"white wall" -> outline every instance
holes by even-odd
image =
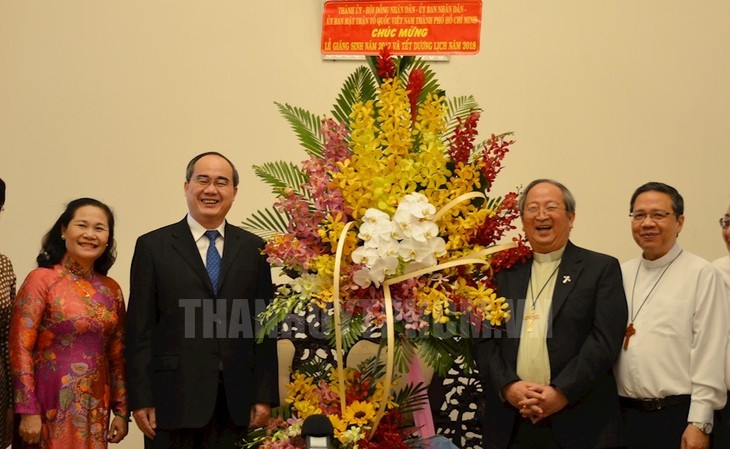
[[[328,113],[343,80],[359,63],[322,61],[319,54],[320,0],[184,0],[68,1],[6,0],[0,3],[0,175],[8,184],[8,201],[0,222],[0,250],[12,259],[21,280],[33,266],[40,239],[70,199],[89,195],[109,203],[117,213],[118,260],[111,273],[126,290],[134,240],[142,233],[181,218],[186,210],[182,190],[184,166],[193,155],[210,148],[224,152],[238,165],[244,179],[229,219],[235,223],[273,200],[264,184],[253,177],[250,165],[277,159],[298,161],[305,158],[286,122],[278,116],[273,101],[287,102],[320,113]],[[628,202],[632,189],[649,180],[665,181],[677,187],[686,199],[686,223],[679,242],[687,249],[711,260],[724,254],[717,222],[730,201],[727,177],[730,159],[727,143],[730,66],[730,4],[719,0],[692,2],[673,0],[558,0],[548,1],[503,0],[485,1],[481,53],[475,56],[457,56],[435,66],[448,95],[474,94],[484,108],[480,135],[514,130],[517,140],[496,188],[505,191],[537,177],[553,177],[566,183],[578,199],[578,213],[573,239],[578,244],[626,259],[638,253],[629,233]],[[141,447],[139,433],[133,433],[120,447]]]

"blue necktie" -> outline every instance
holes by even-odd
[[[213,288],[213,292],[217,295],[219,277],[221,265],[221,257],[216,248],[215,242],[219,234],[218,230],[206,230],[205,235],[209,240],[209,245],[206,256],[206,266]]]

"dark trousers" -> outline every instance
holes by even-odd
[[[627,406],[622,401],[621,410],[625,428],[625,435],[628,449],[657,449],[680,448],[682,436],[687,426],[687,417],[690,405],[689,397],[685,402],[658,410],[646,411]]]
[[[726,405],[726,407],[715,413],[713,431],[711,435],[711,447],[714,449],[723,449],[730,448],[730,405]],[[728,392],[729,396],[728,397],[730,400],[730,392]]]
[[[509,449],[561,449],[555,438],[551,427],[550,418],[543,419],[534,424],[530,421],[520,417],[515,424],[512,435],[510,440]]]
[[[202,428],[194,429],[157,430],[155,440],[145,437],[145,449],[241,449],[237,445],[246,435],[248,429],[236,426],[230,418],[223,383],[219,383],[215,409],[210,422]]]

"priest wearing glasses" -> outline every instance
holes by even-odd
[[[478,342],[475,353],[485,395],[484,432],[484,447],[491,449],[515,448],[568,449],[612,448],[622,446],[618,397],[612,367],[621,348],[627,313],[619,263],[615,258],[575,246],[569,239],[575,216],[575,200],[570,191],[558,181],[540,178],[530,183],[520,196],[519,207],[525,234],[534,252],[532,259],[496,274],[497,293],[509,301],[513,316],[505,330],[496,330]]]
[[[728,335],[725,288],[721,276],[708,262],[680,247],[677,238],[684,224],[684,199],[674,187],[658,182],[649,182],[636,189],[630,200],[631,230],[635,241],[642,251],[640,256],[621,265],[629,312],[624,342],[615,370],[629,448],[660,449],[673,447],[685,449],[708,449],[713,425],[713,413],[724,405],[726,400],[725,371],[725,353]]]

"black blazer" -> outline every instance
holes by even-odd
[[[258,236],[226,223],[218,299],[214,299],[212,285],[187,222],[185,218],[179,222],[145,234],[137,240],[131,271],[131,282],[126,329],[127,388],[130,410],[155,406],[158,429],[200,428],[209,422],[215,406],[221,365],[230,417],[237,426],[247,426],[250,416],[250,408],[253,403],[267,403],[278,406],[278,378],[276,342],[272,337],[256,345],[254,324],[255,316],[273,297],[270,267],[261,253],[264,243]]]
[[[547,344],[551,371],[551,384],[561,390],[568,400],[568,406],[549,418],[553,432],[561,447],[581,449],[622,446],[620,427],[620,412],[616,385],[612,371],[612,366],[620,351],[627,321],[627,307],[619,263],[615,258],[580,248],[568,242],[562,258],[554,291]],[[522,419],[516,409],[501,399],[500,391],[509,383],[520,380],[516,372],[517,358],[532,260],[498,273],[495,278],[498,295],[508,298],[512,312],[512,320],[508,322],[506,330],[477,341],[475,354],[485,394],[484,429],[484,444],[486,448],[506,448],[516,420]]]

